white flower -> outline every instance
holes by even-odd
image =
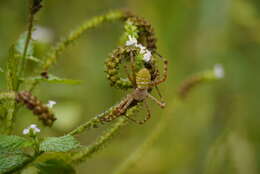
[[[146,52],[146,47],[145,47],[141,44],[136,44],[135,46],[139,48],[140,48],[140,53],[143,54]]]
[[[31,126],[28,128],[33,129],[34,132],[40,132],[40,129],[36,127],[38,126],[34,124],[31,124],[33,125],[29,125]]]
[[[35,29],[32,34],[32,38],[35,40],[42,42],[48,43],[52,41],[53,39],[53,32],[49,29],[44,27],[38,26],[36,26]]]
[[[140,49],[140,54],[144,55],[143,56],[143,60],[146,62],[149,62],[151,59],[152,55],[150,51],[144,46],[142,44],[138,44],[137,39],[129,35],[128,38],[130,39],[126,42],[126,46],[134,46]]]
[[[126,46],[136,46],[137,44],[137,39],[133,37],[130,35],[129,34],[128,39],[130,40],[126,41]]]
[[[27,128],[23,130],[23,134],[26,135],[29,133],[29,129]]]
[[[31,125],[23,130],[23,134],[26,135],[30,133],[32,133],[34,136],[35,134],[40,132],[40,130],[37,126],[36,124],[31,124]]]
[[[51,101],[48,101],[47,107],[51,108],[56,104],[58,104],[54,101],[50,100]]]
[[[225,73],[222,65],[220,64],[216,64],[214,67],[214,76],[215,74],[216,78],[220,78],[219,79],[224,77]]]
[[[148,49],[144,55],[144,58],[143,58],[145,62],[149,62],[151,59],[152,55],[150,51]]]

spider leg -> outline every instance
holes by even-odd
[[[135,86],[135,81],[134,80],[130,75],[128,70],[128,66],[126,65],[124,65],[124,68],[128,78],[131,82],[134,87],[135,87],[134,84]]]
[[[155,102],[162,108],[164,108],[166,104],[164,102],[160,101],[150,94],[148,92],[147,96]]]
[[[103,122],[108,122],[112,121],[120,116],[125,113],[129,106],[133,100],[133,97],[130,95],[129,95],[124,99],[117,105],[113,108],[111,112],[106,115],[103,116],[99,119]]]
[[[127,96],[126,99],[124,99],[122,103],[120,103],[118,107],[115,109],[120,113],[117,115],[120,115],[124,113],[125,113],[129,106],[132,102],[134,100],[131,94]]]
[[[134,83],[133,84],[134,87],[138,86],[136,84],[136,75],[135,71],[136,73],[135,64],[135,58],[132,52],[130,52],[130,59],[131,63],[132,75],[133,79],[132,77]]]
[[[141,121],[142,125],[144,123],[151,118],[151,113],[148,105],[146,100],[144,100],[144,104],[147,111],[147,115],[144,120]]]
[[[136,120],[126,115],[124,115],[126,118],[136,123],[137,124],[143,124],[148,120],[151,118],[151,114],[150,110],[146,101],[144,99],[144,103],[146,110],[147,108],[147,115],[144,120],[138,121],[140,120]]]
[[[161,83],[165,81],[167,79],[168,75],[167,76],[168,70],[168,61],[162,57],[157,53],[163,60],[164,66],[163,75],[162,79],[155,79],[154,81],[150,82],[151,87],[152,86],[156,86]]]
[[[158,87],[159,86],[155,86],[155,88],[160,98],[160,100],[162,100],[162,96],[160,91]]]

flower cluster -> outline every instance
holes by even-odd
[[[151,60],[152,56],[151,52],[144,46],[142,44],[138,44],[138,43],[137,39],[129,35],[128,38],[130,40],[126,41],[126,44],[124,45],[128,46],[132,46],[136,47],[140,49],[140,54],[144,55],[143,56],[143,60],[146,62],[149,62]]]
[[[40,132],[40,130],[37,126],[36,124],[31,124],[31,125],[23,130],[23,134],[25,135],[30,134],[31,135],[35,135]]]

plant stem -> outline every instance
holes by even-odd
[[[0,94],[0,100],[9,99],[15,99],[16,95],[15,92],[3,92],[1,93]]]
[[[81,125],[67,134],[68,135],[69,135],[73,136],[81,133],[93,127],[97,127],[99,123],[100,124],[101,124],[100,119],[100,117],[104,116],[106,112],[100,114],[99,115],[94,117],[85,123]]]
[[[122,116],[120,117],[122,118],[118,118],[119,120],[110,128],[106,131],[105,131],[103,135],[99,137],[95,143],[89,146],[84,148],[79,152],[74,153],[71,155],[73,155],[71,159],[72,159],[72,163],[77,163],[84,160],[92,155],[97,152],[101,150],[104,146],[121,128],[126,125],[127,121],[127,118]],[[133,115],[139,110],[139,104],[136,105],[131,108],[125,113],[127,117],[131,117]]]
[[[80,152],[74,153],[71,158],[72,160],[71,162],[75,164],[79,163],[83,161],[92,155],[100,151],[109,140],[127,123],[127,119],[125,118],[120,118],[113,126],[106,131],[105,131],[103,135],[98,138],[95,143],[80,150]]]
[[[98,16],[91,19],[85,22],[77,28],[70,33],[66,38],[58,43],[57,44],[47,55],[46,58],[46,60],[43,66],[44,71],[48,71],[49,67],[54,64],[58,56],[70,45],[76,40],[80,38],[85,32],[102,24],[106,22],[113,21],[120,19],[122,19],[124,15],[124,13],[120,11],[113,11],[109,13],[102,16]]]
[[[34,6],[33,0],[30,0],[29,11],[30,11],[29,15],[28,26],[27,36],[23,52],[22,59],[20,74],[22,76],[24,75],[24,71],[26,66],[26,59],[27,53],[29,46],[32,36],[32,32],[34,24],[34,19],[35,13],[33,13],[33,4]],[[19,86],[18,87],[19,89]]]
[[[59,42],[47,53],[45,57],[45,61],[42,66],[40,74],[42,72],[48,72],[49,68],[57,61],[59,55],[61,55],[65,50],[65,49],[73,43],[89,30],[97,27],[106,22],[109,22],[123,19],[124,15],[125,14],[121,11],[113,11],[104,15],[95,17],[82,23],[79,27],[75,29],[64,39]],[[32,84],[29,89],[29,91],[33,91],[35,87],[39,84],[39,83],[40,82],[35,80]]]
[[[4,133],[9,134],[11,133],[13,122],[13,117],[14,119],[13,115],[15,114],[15,109],[16,105],[14,100],[16,96],[15,92],[4,92],[0,93],[0,101],[3,100],[9,100],[4,102],[6,103],[4,103],[7,113],[5,120],[6,122],[5,126]]]
[[[34,23],[34,17],[36,13],[40,10],[42,6],[41,4],[41,0],[36,1],[34,0],[29,0],[29,18],[28,23],[27,36],[24,47],[23,54],[21,60],[21,64],[18,66],[20,66],[18,69],[18,76],[15,78],[20,78],[24,76],[25,72],[26,64],[26,60],[27,54],[31,39],[32,39],[32,34]],[[8,134],[10,134],[12,130],[15,119],[15,116],[18,110],[17,104],[13,101],[9,101],[11,102],[7,102],[8,107],[7,112],[6,120],[7,122],[6,126],[7,125],[6,129]],[[12,86],[12,89],[10,90],[18,91],[21,84],[21,80],[20,82],[19,79],[14,79],[17,80],[17,86]]]
[[[123,174],[137,163],[144,155],[156,141],[162,133],[164,129],[165,129],[171,118],[171,116],[174,114],[166,114],[161,120],[156,127],[152,132],[146,139],[130,156],[121,164],[120,164],[118,168],[117,167],[113,173],[114,174]],[[175,99],[171,102],[175,109],[176,109],[177,105],[178,107],[179,101]],[[170,106],[169,108],[171,108]]]

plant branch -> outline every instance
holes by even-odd
[[[91,29],[95,28],[106,22],[109,22],[123,19],[124,15],[125,14],[121,11],[113,11],[102,16],[98,16],[84,22],[78,27],[72,31],[69,35],[59,42],[47,53],[44,59],[45,61],[42,66],[42,68],[41,72],[48,72],[49,68],[57,61],[59,55],[61,55],[65,50],[68,47],[78,39],[84,34]],[[32,84],[29,89],[30,93],[38,84],[40,82],[36,80],[32,82]]]
[[[84,148],[79,151],[81,152],[74,153],[71,158],[72,158],[72,161],[70,161],[74,164],[77,164],[83,161],[89,157],[90,157],[94,154],[100,151],[111,138],[117,133],[118,133],[121,128],[127,123],[127,119],[125,118],[120,118],[112,127],[105,131],[103,135],[102,135],[91,145]]]
[[[16,93],[14,92],[4,92],[0,93],[0,100],[9,99],[15,99],[16,95]]]
[[[80,38],[84,33],[93,28],[95,28],[102,24],[106,22],[122,19],[124,15],[121,11],[114,11],[112,12],[111,12],[102,16],[98,16],[86,21],[81,25],[70,33],[67,37],[58,43],[57,44],[47,55],[46,58],[46,60],[43,66],[44,71],[47,71],[50,67],[52,65],[55,63],[59,55],[69,46],[76,40]]]
[[[138,162],[156,141],[162,133],[166,127],[169,122],[171,118],[172,114],[168,114],[164,116],[158,124],[153,130],[152,132],[138,148],[121,164],[120,164],[118,168],[117,167],[113,173],[114,174],[123,174]],[[178,106],[179,101],[175,99],[176,100],[173,100],[172,104],[176,110],[176,106]]]
[[[28,28],[26,41],[24,47],[22,58],[21,68],[20,70],[20,74],[23,75],[24,73],[24,72],[26,65],[26,58],[30,42],[32,38],[32,33],[34,24],[34,20],[35,14],[39,11],[42,6],[41,5],[41,0],[39,1],[34,0],[30,0],[29,11],[30,11],[29,13]]]

